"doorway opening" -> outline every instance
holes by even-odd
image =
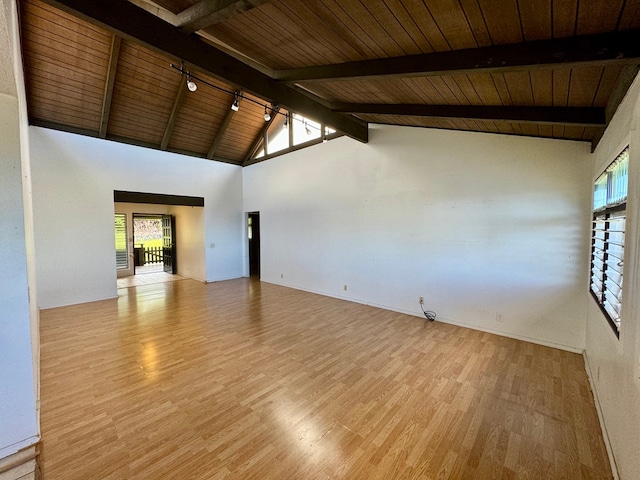
[[[114,206],[116,233],[115,239],[117,280],[118,288],[137,286],[189,278],[206,281],[206,262],[204,204],[204,198],[185,196],[114,190]],[[146,228],[140,225],[140,219],[148,219]],[[134,217],[137,221],[134,227]]]
[[[134,261],[134,275],[149,273],[165,272],[175,274],[177,265],[176,258],[175,231],[175,217],[171,215],[133,214],[133,239]]]
[[[260,279],[260,216],[259,212],[249,212],[247,218],[247,230],[249,258],[249,275],[253,278]]]
[[[134,273],[134,275],[159,272],[163,271],[163,244],[162,215],[146,215],[133,214]]]
[[[130,217],[131,233],[130,239],[131,249],[131,261],[129,265],[130,271],[129,275],[117,276],[117,288],[136,287],[151,284],[170,282],[184,278],[176,274],[175,217],[171,215],[155,214],[138,214],[132,213]],[[118,247],[118,230],[116,230],[116,246]],[[126,261],[126,257],[124,257],[123,267]],[[116,254],[118,260],[118,248]]]
[[[138,275],[146,273],[162,272],[164,267],[162,252],[162,215],[138,215],[133,213],[133,257],[134,275]]]

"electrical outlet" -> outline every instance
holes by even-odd
[[[346,283],[344,286],[344,291],[348,291],[346,290],[348,289]]]
[[[283,274],[281,272],[281,279],[283,279]]]
[[[499,322],[503,322],[503,317],[501,313],[497,313],[496,316],[496,321]]]
[[[424,304],[424,297],[420,296],[422,297],[419,297],[419,304],[422,305]]]

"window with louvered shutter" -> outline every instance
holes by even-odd
[[[116,261],[116,269],[128,269],[127,233],[126,226],[126,214],[116,214],[114,218],[115,230],[115,239]]]
[[[590,287],[592,295],[615,333],[619,338],[622,319],[622,304],[624,255],[629,152],[628,146],[623,151],[596,181],[594,185],[592,234],[591,239],[591,278]]]

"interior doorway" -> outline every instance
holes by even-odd
[[[260,278],[260,212],[249,212],[247,218],[247,234],[249,245],[248,244],[249,258],[249,271],[250,277]]]
[[[158,213],[136,213],[131,212],[123,214],[115,213],[116,241],[116,261],[118,269],[117,284],[118,289],[170,282],[182,279],[176,272],[176,255],[175,232],[176,224],[174,215]]]
[[[142,214],[133,214],[133,237],[134,259],[134,275],[159,272],[163,271],[163,258],[162,215]]]
[[[204,282],[207,278],[205,232],[204,197],[197,197],[114,190],[116,269],[116,275],[118,288],[137,286],[189,278]],[[134,218],[139,219],[153,219],[152,234],[143,235],[138,221],[134,229]],[[162,217],[165,217],[165,228],[162,227]],[[142,275],[151,269],[156,271]],[[154,240],[151,244],[147,240]]]
[[[175,274],[177,266],[175,236],[175,219],[174,215],[150,214],[133,214],[133,238],[134,260],[134,275],[150,273],[165,272]]]

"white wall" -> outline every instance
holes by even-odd
[[[34,358],[38,351],[37,346],[32,347],[32,321],[37,327],[37,315],[31,316],[36,308],[31,308],[29,296],[30,280],[28,274],[31,265],[27,258],[29,246],[29,226],[24,223],[30,221],[31,215],[28,206],[29,180],[28,164],[23,164],[22,132],[27,127],[23,117],[24,87],[16,79],[21,71],[17,30],[17,16],[14,1],[3,1],[0,5],[0,101],[0,227],[3,257],[0,263],[0,459],[38,441],[38,424],[36,407],[37,389],[37,363]],[[35,296],[35,288],[30,292]]]
[[[0,231],[2,235],[2,259],[0,269],[0,458],[12,453],[25,446],[37,441],[36,409],[34,388],[26,256],[18,115],[18,101],[14,98],[0,93]]]
[[[401,127],[371,127],[369,145],[343,138],[244,168],[244,211],[261,211],[262,280],[419,315],[418,296],[425,296],[425,307],[436,312],[440,320],[579,351],[583,348],[586,316],[590,185],[592,168],[587,143]]]
[[[30,127],[30,140],[33,183],[38,299],[41,309],[116,297],[116,274],[113,232],[114,190],[195,196],[205,198],[204,216],[206,254],[206,281],[215,281],[243,276],[243,249],[242,176],[241,167],[34,127]]]
[[[640,478],[640,266],[640,75],[623,101],[595,152],[595,166],[592,172],[592,182],[610,164],[625,146],[629,144],[630,156],[629,179],[629,194],[627,202],[627,224],[626,229],[621,337],[617,339],[595,302],[589,298],[586,331],[586,357],[610,442],[621,479],[630,480]]]
[[[204,209],[200,207],[178,206],[173,206],[170,210],[170,214],[174,215],[176,220],[176,239],[177,273],[180,275],[202,281],[206,281],[205,256],[206,248],[204,230]],[[238,271],[241,271],[242,265],[238,264]],[[242,242],[241,236],[237,241]]]

